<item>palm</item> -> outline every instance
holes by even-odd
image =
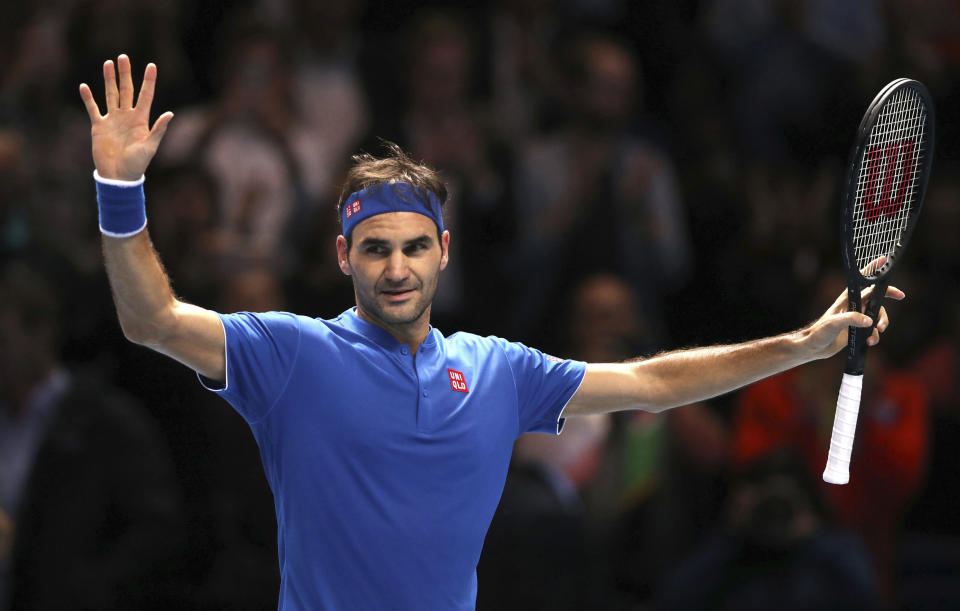
[[[114,74],[113,61],[104,63],[104,73],[107,114],[102,116],[89,88],[84,84],[80,86],[80,92],[91,120],[92,150],[94,161],[99,174],[103,177],[127,180],[136,180],[142,175],[157,149],[172,115],[168,112],[160,116],[150,130],[149,117],[156,79],[156,68],[153,64],[147,65],[137,104],[133,103],[133,87],[129,60],[124,54],[118,58],[119,76],[119,89]]]

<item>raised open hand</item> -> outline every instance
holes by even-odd
[[[79,91],[91,121],[92,151],[96,169],[101,177],[124,180],[135,180],[140,178],[156,152],[173,114],[168,111],[159,116],[151,129],[149,125],[150,108],[153,100],[158,68],[152,63],[147,65],[137,101],[134,106],[134,91],[129,58],[123,54],[118,57],[119,85],[112,60],[107,60],[103,67],[107,114],[102,115],[87,83],[80,84]]]

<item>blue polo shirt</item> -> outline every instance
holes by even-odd
[[[226,337],[226,382],[220,389],[206,379],[205,385],[222,395],[248,422],[259,446],[264,468],[275,499],[281,579],[280,610],[431,610],[474,609],[476,593],[476,567],[489,524],[501,495],[514,441],[524,432],[558,433],[563,424],[558,415],[583,381],[585,363],[551,358],[537,350],[498,338],[459,333],[447,338],[433,327],[415,355],[386,331],[359,318],[352,309],[329,321],[282,313],[221,315]]]

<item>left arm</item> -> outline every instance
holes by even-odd
[[[564,410],[563,416],[571,416],[634,409],[656,412],[708,399],[810,361],[830,357],[845,347],[848,326],[870,327],[873,321],[864,314],[846,311],[847,296],[844,292],[820,319],[795,332],[733,345],[690,349],[664,353],[651,358],[622,363],[588,364],[583,382]],[[875,345],[888,325],[887,312],[881,307],[878,324],[867,343]],[[895,287],[888,287],[887,296],[899,300],[905,295]]]

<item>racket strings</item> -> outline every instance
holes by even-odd
[[[856,191],[853,215],[853,239],[858,268],[863,269],[863,277],[874,279],[882,267],[875,263],[883,256],[889,261],[900,246],[900,239],[906,227],[917,195],[918,179],[928,151],[926,136],[927,110],[920,95],[913,88],[903,87],[886,101],[872,130],[862,158]]]

